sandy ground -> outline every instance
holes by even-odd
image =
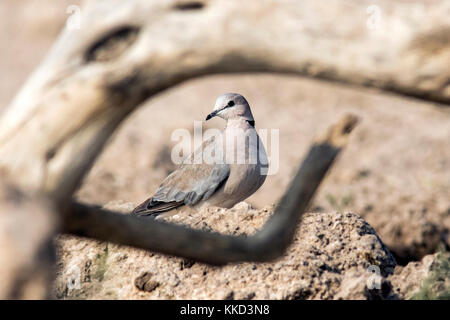
[[[433,253],[442,245],[449,245],[450,209],[450,108],[366,89],[355,88],[332,83],[279,75],[234,75],[208,77],[185,83],[152,99],[143,105],[125,121],[111,141],[85,181],[77,196],[80,200],[101,204],[114,200],[123,200],[138,203],[150,195],[173,167],[170,161],[170,151],[175,142],[170,140],[171,134],[175,129],[184,128],[193,131],[194,120],[201,121],[211,110],[217,96],[225,92],[238,92],[246,96],[252,107],[258,129],[279,129],[279,172],[268,177],[264,186],[247,201],[257,208],[276,203],[283,193],[314,137],[349,111],[362,117],[362,122],[352,135],[349,146],[343,153],[318,193],[311,207],[312,211],[328,212],[332,211],[353,212],[362,215],[375,229],[400,262],[418,259],[427,253]],[[0,35],[0,113],[4,109],[30,73],[43,57],[68,16],[66,9],[69,4],[76,4],[80,1],[31,1],[1,0],[0,5],[0,26],[3,31]],[[219,119],[214,119],[208,126],[221,127],[225,124]]]
[[[212,266],[188,260],[140,250],[67,236],[59,237],[57,242],[58,254],[61,257],[54,289],[55,296],[60,299],[223,299],[249,300],[258,299],[398,299],[405,293],[390,284],[396,261],[376,235],[374,230],[358,214],[344,213],[309,213],[302,216],[302,224],[295,234],[293,243],[278,260],[265,263],[235,263],[222,266]],[[254,234],[273,213],[273,207],[269,206],[256,211],[242,201],[232,209],[214,208],[205,208],[195,213],[173,216],[168,221],[198,229],[211,230],[231,235]],[[372,274],[367,271],[370,265],[377,265],[383,279],[380,290],[364,290]],[[130,203],[109,203],[106,208],[125,213]]]

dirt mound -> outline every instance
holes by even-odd
[[[272,263],[248,263],[232,264],[221,267],[211,266],[195,262],[115,245],[66,236],[58,240],[60,267],[55,293],[58,298],[71,299],[89,298],[93,299],[108,298],[131,299],[336,299],[358,299],[395,298],[388,280],[374,277],[369,268],[380,270],[381,276],[386,277],[393,273],[396,264],[395,260],[374,231],[360,216],[352,213],[309,213],[304,216],[294,242],[282,258]],[[252,234],[261,227],[273,212],[272,206],[257,211],[246,203],[241,203],[230,209],[208,208],[192,214],[181,214],[166,219],[172,222],[188,225],[194,228],[217,231],[228,234]],[[107,208],[127,212],[134,206],[128,203],[110,203]]]
[[[416,299],[420,300],[427,299],[434,299],[450,300],[450,252],[439,252],[435,254],[426,256],[419,262],[412,262],[404,267],[398,266],[395,270],[394,275],[390,277],[394,290],[401,299]]]

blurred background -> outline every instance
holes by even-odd
[[[174,129],[185,128],[193,132],[194,120],[202,121],[211,110],[218,95],[227,92],[242,93],[250,103],[256,120],[256,129],[279,129],[280,139],[279,170],[277,174],[268,177],[264,185],[247,201],[257,208],[276,203],[285,190],[314,137],[321,133],[344,113],[351,112],[360,116],[362,121],[351,137],[350,143],[323,184],[309,211],[334,211],[358,213],[370,223],[402,265],[420,258],[450,245],[450,109],[444,106],[376,91],[298,77],[261,74],[242,74],[208,77],[185,83],[166,92],[145,103],[125,121],[111,140],[77,194],[80,200],[101,205],[118,200],[140,203],[153,193],[159,184],[174,167],[170,159],[171,147],[177,143],[169,139]],[[0,0],[0,115],[26,79],[43,58],[68,18],[67,6],[81,3],[75,0]],[[224,126],[223,120],[215,119],[207,125],[219,128]]]

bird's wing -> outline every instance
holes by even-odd
[[[201,201],[207,200],[218,189],[225,183],[229,176],[230,172],[230,167],[227,163],[219,164],[208,164],[204,163],[198,164],[191,164],[194,155],[190,155],[179,167],[164,180],[154,195],[150,198],[134,209],[133,214],[137,216],[159,214],[184,205],[194,205]],[[209,139],[202,144],[203,149],[209,144],[214,143],[214,139]],[[197,155],[200,149],[195,152]]]

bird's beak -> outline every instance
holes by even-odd
[[[206,118],[206,122],[207,121],[216,116],[218,112],[219,111],[213,111],[213,112],[209,114]]]

